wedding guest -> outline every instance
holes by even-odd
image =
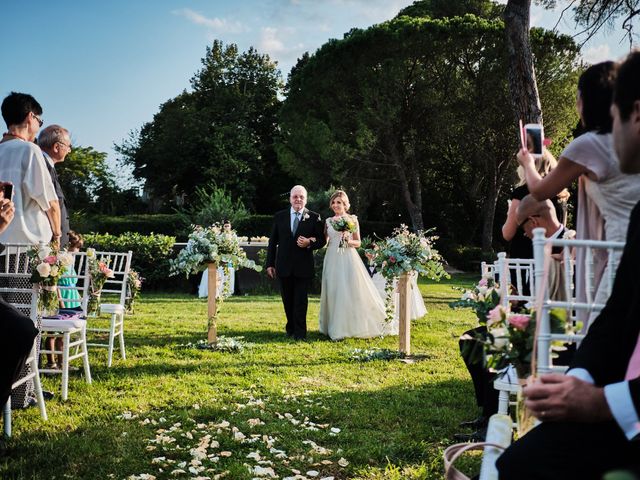
[[[640,418],[640,302],[640,278],[638,274],[640,268],[640,201],[631,212],[626,243],[620,262],[611,295],[578,349],[567,375],[550,374],[541,376],[535,384],[524,388],[525,406],[543,422],[516,442],[498,459],[497,464],[501,479],[599,479],[610,470],[628,470],[640,476]],[[619,68],[611,110],[613,118],[613,142],[622,173],[640,174],[640,50],[629,55]]]
[[[0,295],[0,317],[2,321],[2,335],[0,335],[0,409],[4,406],[11,394],[12,384],[19,378],[38,332],[32,320],[8,303]],[[15,209],[14,203],[4,197],[4,187],[0,193],[0,232],[4,232],[14,219]],[[5,249],[0,243],[0,251]]]
[[[60,246],[64,248],[68,244],[69,224],[69,215],[64,195],[56,170],[55,166],[63,162],[72,149],[70,135],[68,130],[58,125],[50,125],[42,130],[38,137],[38,145],[41,149],[46,161],[46,165],[52,180],[59,203],[61,232]]]
[[[0,241],[6,243],[26,243],[31,244],[42,242],[59,241],[61,237],[60,222],[60,208],[58,199],[41,150],[33,142],[38,131],[42,124],[42,107],[31,95],[13,92],[2,101],[1,111],[8,128],[0,143],[0,178],[14,184],[15,219],[0,236]]]
[[[640,198],[640,175],[622,175],[613,150],[611,135],[612,120],[610,110],[615,74],[615,64],[611,61],[590,66],[578,79],[577,108],[585,132],[573,140],[561,154],[556,168],[543,179],[536,170],[533,158],[525,148],[518,153],[518,161],[524,169],[526,181],[531,194],[539,200],[552,198],[577,179],[578,183],[577,239],[602,240],[624,242],[630,213],[634,205]],[[597,253],[594,259],[595,303],[605,303],[608,293],[608,284],[599,280],[606,277],[607,255]],[[581,250],[576,259],[576,289],[578,301],[586,301],[587,295],[584,279],[585,259]],[[592,319],[586,317],[582,319],[586,329]]]

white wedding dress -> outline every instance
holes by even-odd
[[[371,338],[391,334],[397,334],[397,321],[390,325],[385,325],[385,310],[384,303],[370,277],[367,270],[355,249],[351,247],[339,248],[341,233],[334,230],[328,219],[326,225],[328,239],[323,268],[321,299],[319,319],[319,331],[334,340],[352,337],[361,338]]]
[[[421,318],[426,315],[427,311],[424,301],[417,282],[418,276],[417,272],[412,272],[410,275],[410,280],[409,284],[410,288],[410,294],[409,298],[410,308],[410,319],[413,320]],[[385,290],[386,280],[381,274],[376,272],[372,278],[373,282],[382,298],[386,299],[386,294]],[[399,294],[396,290],[393,297],[396,310],[394,322],[398,322],[399,314]],[[396,288],[397,284],[393,286]]]

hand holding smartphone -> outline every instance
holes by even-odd
[[[7,199],[8,200],[13,201],[14,187],[12,183],[10,182],[3,182],[2,184],[2,188],[3,198]]]
[[[543,153],[543,145],[544,139],[543,128],[541,124],[525,124],[523,130],[524,139],[520,139],[525,141],[525,147],[534,158],[541,158]]]

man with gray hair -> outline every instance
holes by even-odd
[[[63,162],[72,149],[69,131],[61,126],[53,124],[43,129],[39,135],[38,142],[46,161],[46,165],[52,180],[59,203],[60,209],[60,219],[61,231],[60,246],[64,247],[68,244],[69,220],[69,216],[64,195],[55,167],[56,164]]]
[[[320,215],[305,208],[307,200],[307,190],[302,185],[295,185],[290,192],[290,207],[275,214],[272,232],[269,241],[267,255],[267,275],[271,278],[277,277],[280,283],[281,295],[287,320],[286,327],[286,334],[296,340],[305,340],[307,331],[306,319],[308,303],[308,293],[314,274],[314,265],[313,250],[321,248],[326,244],[323,224]]]

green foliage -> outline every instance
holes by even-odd
[[[247,219],[250,215],[239,197],[235,202],[225,188],[214,186],[210,188],[197,187],[195,191],[194,199],[190,205],[186,208],[179,210],[179,217],[184,226],[190,231],[190,225],[195,225],[208,226],[228,220],[234,228],[238,221]]]
[[[504,10],[504,5],[498,4],[491,0],[419,0],[401,10],[397,16],[443,18],[461,16],[468,14],[472,14],[482,18],[493,19],[500,19]]]
[[[173,254],[173,246],[175,242],[175,237],[158,234],[146,235],[130,232],[121,235],[103,234],[84,234],[84,246],[99,251],[126,252],[130,250],[133,252],[132,261],[132,266],[145,280],[145,288],[150,289],[157,288],[166,283],[169,275],[169,260]]]
[[[278,96],[282,88],[280,73],[271,59],[251,48],[245,52],[239,52],[235,44],[224,45],[217,39],[206,51],[201,68],[191,80],[191,92],[186,91],[164,103],[151,122],[147,123],[116,148],[125,164],[132,165],[134,175],[145,182],[146,189],[151,197],[165,205],[174,206],[176,198],[183,197],[188,205],[196,199],[195,194],[198,187],[215,184],[226,189],[245,201],[247,206],[260,212],[272,211],[281,193],[291,187],[291,181],[278,166],[273,146],[277,129],[276,114],[280,105]]]
[[[121,216],[112,216],[89,213],[82,211],[72,212],[70,224],[71,228],[81,233],[109,233],[113,235],[119,235],[128,232],[134,232],[145,235],[153,234],[153,233],[176,236],[181,226],[181,217],[177,214],[132,214]]]

